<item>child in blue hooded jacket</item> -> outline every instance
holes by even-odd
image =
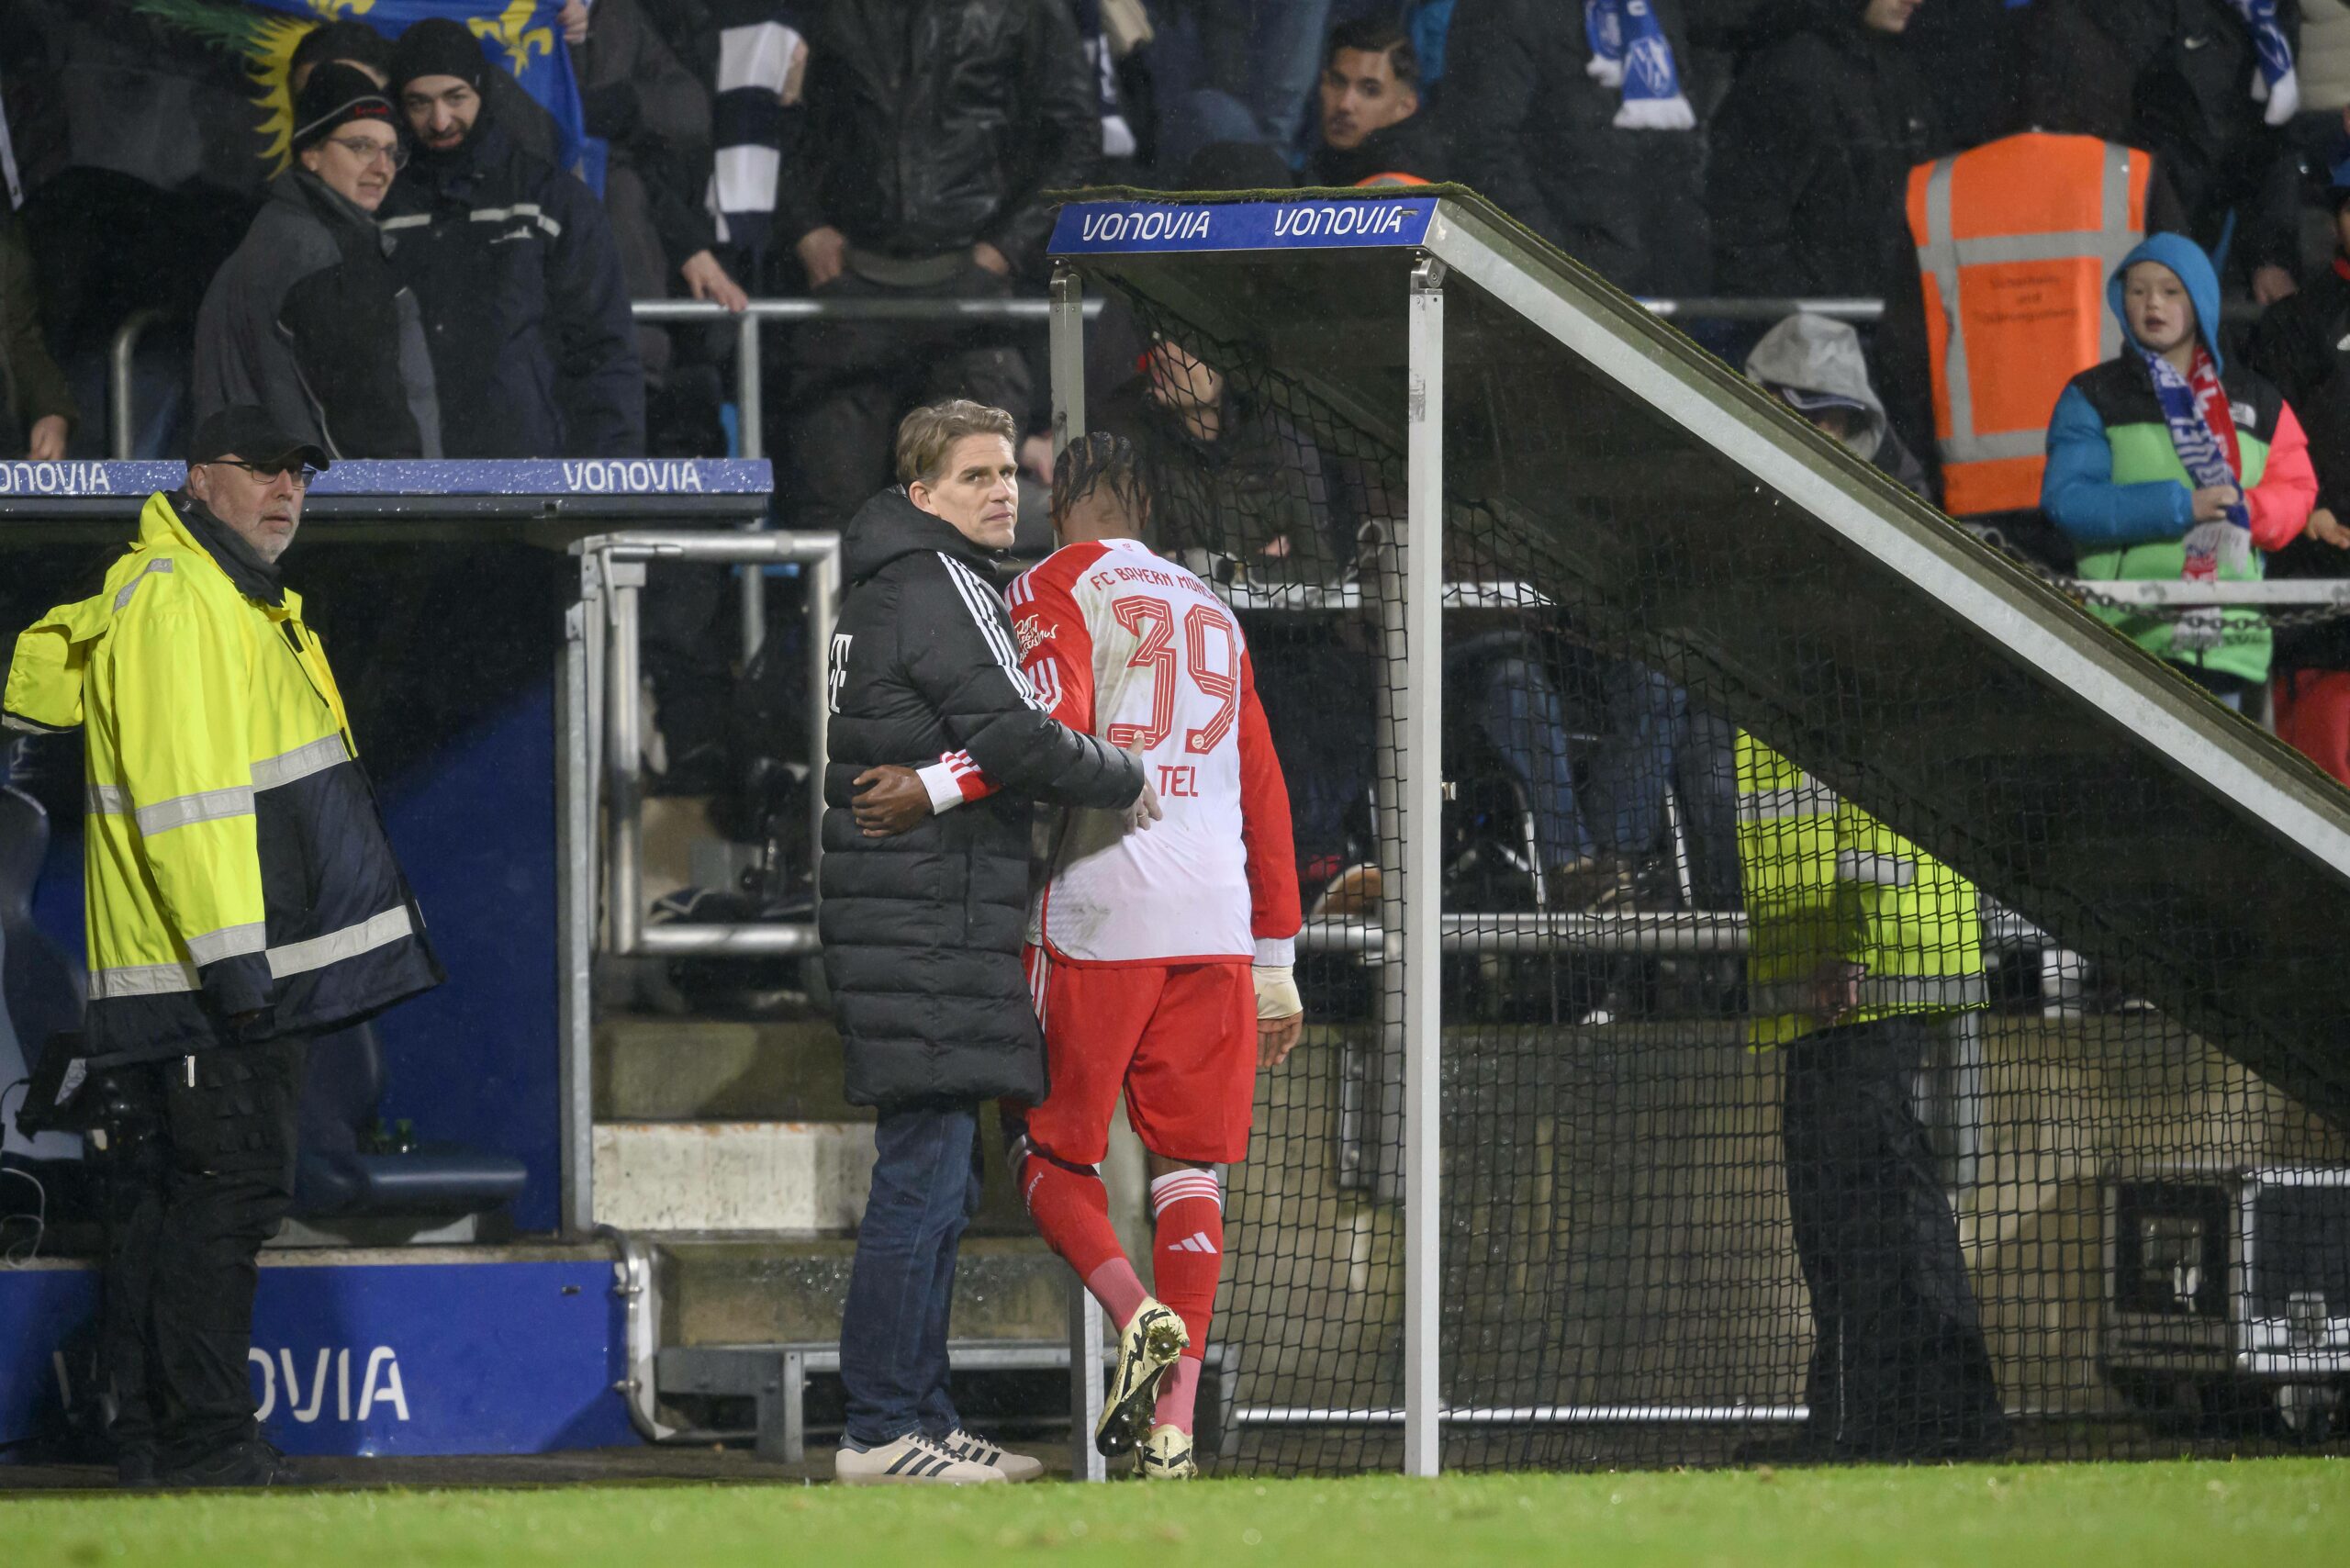
[[[2188,239],[2166,233],[2152,236],[2125,257],[2109,280],[2108,298],[2126,342],[2120,354],[2075,376],[2058,400],[2048,431],[2042,509],[2076,546],[2081,578],[2111,580],[2253,580],[2263,575],[2261,552],[2278,549],[2303,531],[2318,491],[2300,423],[2274,386],[2248,370],[2225,366],[2212,336],[2220,316],[2219,285],[2207,257]],[[2245,689],[2266,680],[2271,635],[2257,610],[2204,610],[2162,617],[2098,609],[2096,613],[2236,707]]]

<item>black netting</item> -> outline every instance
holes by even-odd
[[[1705,484],[1755,487],[1638,409],[1582,404],[1566,428],[1516,427],[1508,354],[1455,324],[1449,371],[1475,412],[1450,423],[1445,553],[1441,1310],[1448,1466],[1672,1464],[1740,1457],[2085,1456],[2321,1439],[2350,1346],[2350,1159],[2342,1134],[2247,1068],[2317,1048],[2287,1019],[2264,1034],[2257,1005],[2195,1012],[2254,1020],[2224,1053],[2152,997],[2215,999],[2244,956],[2223,932],[2156,949],[2113,934],[2137,927],[2081,892],[2047,845],[2109,818],[2102,854],[2148,856],[2145,899],[2201,897],[2200,879],[2260,872],[2196,862],[2132,825],[2143,802],[2085,762],[2064,835],[1993,748],[1950,753],[1979,695],[1965,681],[1855,679],[1883,626],[1848,612],[1841,579],[1720,532],[1709,555],[1651,542],[1658,509],[1707,505]],[[1266,330],[1236,342],[1147,289],[1098,328],[1142,345],[1089,385],[1090,424],[1136,437],[1151,466],[1158,547],[1224,584],[1243,617],[1293,799],[1310,914],[1300,958],[1312,1029],[1290,1064],[1262,1080],[1253,1158],[1232,1171],[1228,1270],[1213,1336],[1236,1356],[1225,1464],[1270,1473],[1393,1467],[1402,1443],[1401,987],[1376,948],[1399,874],[1391,822],[1404,486],[1400,342],[1359,345],[1388,356],[1393,408],[1350,402],[1312,362],[1353,351]],[[1792,993],[1749,970],[1750,893],[1784,899],[1769,863],[1807,817],[1842,879],[1815,914],[1895,947],[1948,948],[1957,929],[1980,933],[1965,961],[1805,976],[1804,1017],[1848,1024],[1756,1050],[1752,1023]],[[1951,890],[1963,863],[1981,886],[1973,923],[1908,914],[1867,888]],[[1715,632],[1766,602],[1785,645],[1760,669]],[[1915,780],[1962,768],[1983,808],[1962,815]],[[1557,485],[1557,474],[1650,466],[1642,485]],[[1840,811],[1864,803],[1907,834],[1872,839]]]

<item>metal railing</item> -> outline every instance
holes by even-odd
[[[652,299],[632,301],[632,316],[643,324],[736,322],[737,331],[735,402],[738,409],[740,456],[764,456],[763,333],[767,325],[823,320],[893,320],[1045,323],[1051,308],[1048,299],[840,299],[778,297],[752,300],[744,311],[734,312],[713,301]],[[1886,302],[1866,297],[1694,297],[1641,298],[1638,303],[1665,319],[1770,322],[1800,311],[1863,324],[1882,319]],[[127,317],[111,340],[109,360],[110,456],[131,459],[136,410],[132,370],[137,343],[148,329],[167,319],[161,309],[142,308]],[[2250,319],[2257,311],[2243,301],[2230,301],[2223,314],[2231,322]],[[1099,316],[1103,302],[1091,299],[1083,307],[1087,317]]]
[[[130,460],[134,457],[136,413],[133,383],[134,362],[137,344],[147,330],[167,319],[165,311],[147,307],[131,312],[115,332],[109,346],[108,367],[109,456],[117,460]]]
[[[815,927],[807,922],[653,926],[645,922],[642,852],[644,781],[641,596],[649,565],[661,561],[763,565],[789,562],[809,566],[806,661],[811,861],[821,844],[822,779],[826,760],[827,660],[841,581],[841,541],[832,532],[633,532],[591,537],[572,547],[581,558],[581,634],[588,683],[586,711],[592,716],[569,763],[602,794],[588,801],[591,818],[599,806],[603,816],[603,952],[614,956],[677,955],[795,956],[816,952]]]
[[[820,848],[826,745],[826,665],[840,583],[840,538],[831,533],[643,531],[590,536],[572,546],[581,564],[577,601],[567,609],[556,682],[558,993],[562,1229],[578,1236],[593,1227],[594,965],[598,955],[806,955],[817,950],[812,922],[655,926],[645,923],[642,851],[643,781],[640,595],[649,564],[658,561],[804,565],[809,569],[807,673],[810,732],[811,855]]]

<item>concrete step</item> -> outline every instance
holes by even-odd
[[[621,1015],[599,1023],[595,1038],[593,1100],[596,1119],[615,1122],[699,1121],[858,1122],[871,1120],[871,1110],[849,1105],[842,1096],[842,1044],[830,1021],[722,1022],[644,1015]]]
[[[862,1213],[869,1188],[873,1145],[869,1122],[627,1122],[599,1123],[593,1129],[593,1206],[596,1222],[632,1231],[766,1231],[838,1232],[853,1227]]]
[[[851,1240],[739,1236],[717,1238],[668,1237],[656,1241],[665,1345],[771,1343],[835,1339],[839,1332],[855,1243]],[[1067,1334],[1069,1277],[1067,1268],[1035,1238],[971,1236],[961,1245],[951,1328],[956,1338],[1051,1339]]]
[[[599,1121],[593,1129],[593,1205],[595,1221],[625,1230],[650,1232],[789,1232],[837,1236],[852,1232],[862,1218],[869,1190],[874,1148],[871,1121],[725,1120],[666,1121]],[[1030,1236],[1034,1232],[1004,1166],[996,1114],[992,1104],[982,1109],[979,1132],[985,1194],[970,1230],[979,1235]]]

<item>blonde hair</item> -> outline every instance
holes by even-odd
[[[995,435],[1016,446],[1018,428],[1013,417],[1005,410],[959,398],[916,409],[904,418],[898,429],[895,446],[896,478],[902,485],[937,482],[956,442],[969,436]]]

